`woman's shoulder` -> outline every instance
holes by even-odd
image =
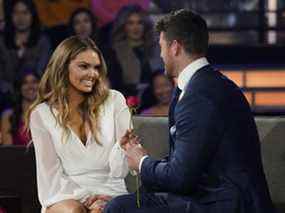
[[[38,127],[40,126],[46,128],[48,128],[54,124],[55,119],[52,115],[51,109],[47,102],[43,102],[39,104],[32,110],[29,120],[30,118],[31,123],[34,123],[35,126],[35,123]]]
[[[109,95],[108,99],[112,101],[113,102],[117,103],[126,102],[126,100],[124,96],[120,91],[112,89],[109,90]]]
[[[121,109],[126,107],[126,100],[123,94],[120,92],[116,90],[110,89],[109,91],[109,95],[104,105],[105,107],[111,109],[111,110],[120,111]]]
[[[31,113],[31,117],[37,114],[38,115],[46,114],[47,112],[48,109],[49,111],[49,107],[47,103],[45,102],[43,102],[41,103],[36,106],[35,107],[32,111]]]

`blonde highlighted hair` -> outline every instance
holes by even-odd
[[[28,110],[25,116],[25,120],[26,128],[28,129],[30,122],[30,116],[35,107],[41,103],[46,102],[49,106],[56,120],[63,128],[65,134],[69,134],[70,130],[67,124],[70,118],[70,108],[68,104],[69,69],[68,68],[70,63],[78,54],[87,50],[92,50],[98,54],[101,64],[99,70],[99,76],[91,92],[85,95],[85,99],[80,105],[80,109],[84,121],[87,121],[91,128],[92,135],[95,137],[97,143],[100,144],[98,137],[99,130],[100,128],[98,124],[98,116],[100,107],[105,101],[109,95],[109,91],[107,81],[107,69],[105,61],[101,52],[93,41],[89,38],[82,39],[77,36],[72,36],[61,42],[55,50],[52,55],[39,85],[39,89],[36,100],[34,102]],[[53,108],[59,112],[55,115]]]

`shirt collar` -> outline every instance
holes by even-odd
[[[197,71],[203,67],[208,65],[209,64],[208,60],[204,57],[203,57],[194,61],[185,67],[183,71],[179,74],[178,79],[178,86],[183,92],[185,89],[185,88],[193,75],[194,75],[196,71]]]

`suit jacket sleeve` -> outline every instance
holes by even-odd
[[[149,157],[144,160],[142,164],[141,173],[142,182],[146,188],[158,191],[173,192],[183,194],[188,193],[195,188],[199,179],[206,170],[209,162],[214,155],[220,138],[223,131],[223,126],[222,121],[217,110],[211,102],[206,98],[193,95],[185,94],[181,101],[177,104],[175,113],[176,127],[175,146],[174,151],[169,161],[158,161]]]

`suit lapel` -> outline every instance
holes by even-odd
[[[173,94],[169,109],[169,147],[169,156],[171,156],[171,152],[172,152],[174,146],[174,142],[171,133],[171,127],[172,129],[175,124],[175,120],[174,117],[175,107],[179,99],[180,93],[181,95],[181,90],[177,87],[176,87]]]
[[[180,93],[181,95],[181,90],[177,87],[176,87],[173,94],[169,109],[169,123],[170,127],[175,124],[174,117],[174,115],[175,107],[178,101],[179,97]]]

